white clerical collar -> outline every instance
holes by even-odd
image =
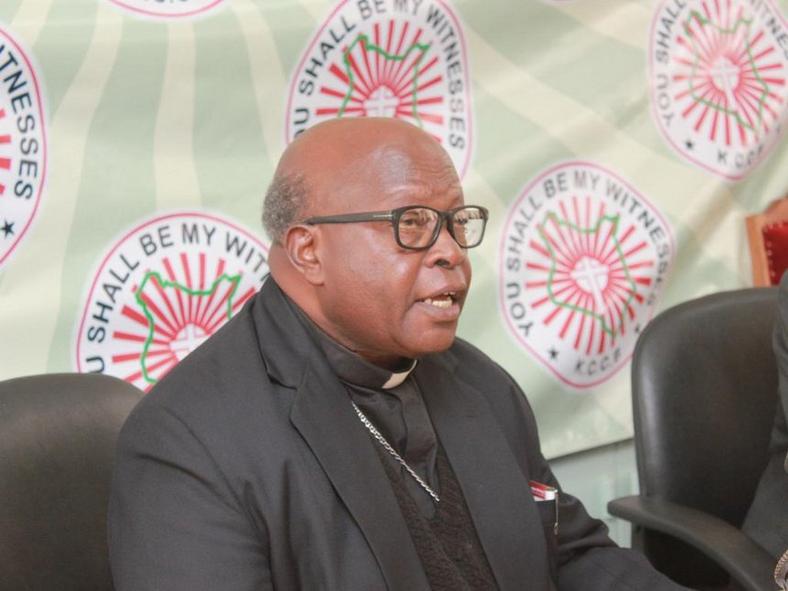
[[[401,372],[392,373],[388,380],[380,387],[385,390],[394,388],[402,384],[409,375],[415,368],[417,364],[418,360],[414,359],[412,365],[407,369]]]

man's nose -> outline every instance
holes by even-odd
[[[461,264],[465,261],[466,255],[466,249],[462,248],[451,235],[448,229],[446,221],[441,226],[440,232],[436,241],[428,251],[428,264],[451,268]]]

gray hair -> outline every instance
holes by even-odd
[[[264,229],[271,240],[275,243],[281,244],[287,229],[292,225],[297,222],[305,209],[308,194],[303,174],[285,174],[283,175],[275,175],[266,193],[263,206],[262,221]]]

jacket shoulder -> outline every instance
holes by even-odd
[[[154,386],[138,405],[132,415],[137,421],[164,411],[176,418],[196,434],[204,435],[236,432],[253,417],[261,424],[282,414],[276,410],[276,398],[282,389],[270,380],[261,353],[250,306],[246,306],[213,335],[188,355]]]
[[[456,363],[456,370],[458,377],[486,393],[498,391],[502,388],[519,390],[517,383],[506,370],[481,350],[464,339],[457,338],[448,352],[453,356]]]

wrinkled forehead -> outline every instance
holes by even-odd
[[[438,146],[436,141],[435,145],[394,146],[390,145],[381,146],[371,151],[363,164],[365,169],[369,170],[370,174],[377,175],[381,185],[394,189],[402,185],[422,185],[443,192],[461,190],[458,175],[448,155]]]
[[[427,203],[436,198],[459,205],[463,200],[462,188],[456,171],[449,157],[437,144],[422,143],[422,145],[387,144],[374,147],[365,153],[360,154],[344,168],[336,169],[332,179],[324,185],[325,191],[315,191],[315,196],[332,202],[334,209],[339,208],[344,211],[356,211],[364,209],[388,209],[410,204]]]

